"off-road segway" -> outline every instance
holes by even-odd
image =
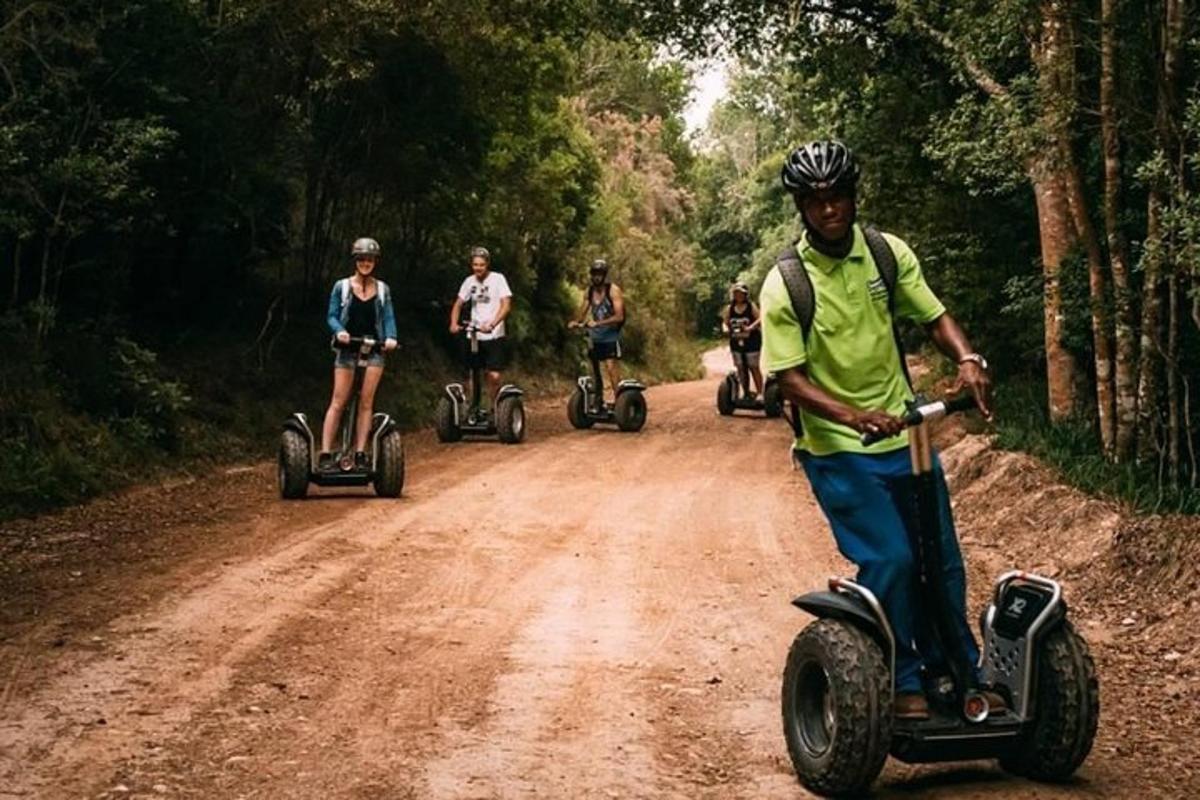
[[[639,381],[630,379],[622,380],[616,388],[616,400],[612,405],[604,401],[604,385],[600,361],[594,355],[594,351],[589,346],[588,355],[592,375],[581,376],[568,399],[567,414],[571,425],[577,429],[588,429],[597,423],[614,424],[623,432],[636,432],[641,430],[647,420],[647,405],[644,395],[645,385]],[[576,329],[586,336],[587,328],[582,326]]]
[[[767,375],[762,397],[751,395],[750,369],[742,362],[737,369],[729,372],[718,387],[717,406],[719,413],[724,416],[733,415],[736,410],[762,411],[770,418],[780,417],[783,413],[783,402],[779,387],[773,375]],[[746,320],[733,318],[730,322],[733,339],[746,339],[750,334],[745,330]]]
[[[339,448],[332,468],[323,470],[317,468],[318,443],[305,414],[297,412],[285,421],[278,458],[278,476],[281,496],[286,499],[305,498],[310,482],[319,486],[362,486],[373,484],[376,494],[383,497],[397,497],[401,494],[405,475],[405,464],[401,433],[395,420],[387,414],[375,413],[372,419],[370,461],[366,469],[355,466],[354,445],[359,397],[370,355],[384,352],[382,343],[372,338],[353,337],[344,344],[334,339],[333,349],[357,351],[354,381],[349,403],[342,416]]]
[[[948,662],[945,675],[926,676],[930,691],[930,717],[923,721],[900,720],[893,717],[895,652],[893,631],[878,599],[866,588],[846,578],[830,578],[828,591],[799,596],[793,604],[819,618],[794,638],[783,675],[782,707],[786,743],[800,782],[812,792],[829,796],[859,795],[868,789],[881,770],[888,753],[907,763],[923,763],[996,758],[1007,771],[1035,779],[1053,781],[1069,778],[1088,755],[1096,732],[1099,712],[1098,683],[1087,645],[1070,624],[1059,583],[1021,570],[1006,573],[997,580],[992,600],[982,615],[982,685],[1006,697],[1008,709],[992,715],[954,625],[941,574],[938,503],[928,422],[975,406],[969,397],[910,406],[904,420],[910,430],[916,563],[922,613],[933,619],[932,632]],[[864,435],[864,445],[879,440]]]
[[[468,341],[471,358],[471,379],[472,389],[469,403],[466,391],[461,383],[448,384],[439,400],[436,411],[435,427],[439,441],[446,443],[459,441],[465,436],[497,436],[504,444],[516,444],[525,440],[526,420],[523,402],[523,391],[514,384],[504,384],[497,393],[493,410],[483,409],[481,405],[484,371],[477,358],[479,351],[478,327],[472,323],[465,323],[462,328]]]

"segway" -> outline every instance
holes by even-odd
[[[451,383],[446,386],[437,406],[435,424],[438,440],[444,443],[458,442],[465,436],[489,437],[496,436],[505,444],[516,444],[525,440],[526,422],[522,390],[513,384],[505,384],[500,388],[492,411],[481,408],[483,369],[476,358],[479,352],[478,327],[472,323],[465,323],[463,327],[471,356],[471,395],[469,403],[466,391],[461,383]]]
[[[604,402],[604,385],[600,361],[594,355],[593,349],[588,347],[588,357],[591,367],[591,376],[580,376],[568,400],[567,413],[570,424],[577,429],[588,429],[597,423],[614,424],[623,432],[636,432],[641,430],[647,420],[647,405],[644,395],[645,385],[639,381],[629,379],[623,380],[617,385],[615,402],[611,404]],[[587,336],[587,328],[580,326],[579,331]]]
[[[783,402],[779,387],[773,375],[768,374],[761,398],[751,395],[751,389],[749,369],[745,364],[740,364],[737,369],[729,372],[718,387],[717,406],[719,413],[724,416],[732,416],[736,410],[755,411],[763,411],[768,418],[779,418],[783,413]],[[745,329],[748,321],[742,319],[732,319],[730,323],[733,338],[741,340],[748,338],[750,334]]]
[[[372,483],[378,496],[393,498],[401,494],[405,473],[405,465],[401,434],[398,425],[390,415],[376,412],[372,418],[370,462],[366,469],[357,467],[354,458],[354,444],[359,398],[366,369],[371,355],[384,352],[382,343],[372,338],[351,337],[345,344],[334,339],[333,349],[357,351],[354,381],[348,406],[343,412],[339,447],[332,469],[318,470],[318,442],[304,413],[296,412],[284,422],[278,459],[278,474],[280,493],[284,499],[297,499],[305,497],[310,483],[320,486],[365,486]]]
[[[938,505],[928,422],[975,406],[971,397],[911,406],[903,419],[909,428],[916,539],[914,546],[922,612],[934,618],[933,633],[946,660],[948,674],[925,676],[930,687],[930,717],[922,721],[893,718],[895,651],[893,631],[878,599],[867,588],[845,578],[830,578],[829,590],[796,597],[793,604],[818,618],[793,640],[783,677],[782,704],[785,739],[798,780],[811,792],[828,796],[861,795],[880,773],[888,753],[910,764],[993,758],[1012,773],[1039,780],[1062,781],[1074,773],[1092,748],[1099,715],[1098,684],[1088,647],[1069,622],[1060,584],[1053,580],[1020,570],[1006,573],[996,581],[992,600],[982,615],[982,685],[1006,697],[1008,708],[993,715],[975,680],[974,670],[956,633],[941,573]],[[864,445],[883,437],[863,436]]]

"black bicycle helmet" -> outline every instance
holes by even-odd
[[[595,259],[592,263],[589,269],[589,273],[602,273],[607,274],[609,267],[607,263],[604,259]]]
[[[784,188],[798,198],[826,189],[839,189],[854,194],[859,176],[859,167],[850,149],[837,140],[815,141],[797,148],[787,157],[781,172],[781,177]]]

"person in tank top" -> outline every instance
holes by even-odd
[[[762,346],[761,316],[758,308],[749,298],[748,285],[739,281],[731,288],[731,302],[722,313],[722,329],[730,338],[730,350],[735,369],[741,374],[743,369],[748,370],[752,379],[754,388],[752,396],[763,393],[763,378],[760,366],[760,357]]]
[[[625,321],[625,306],[623,294],[619,286],[608,279],[609,269],[606,260],[598,259],[589,268],[589,282],[577,320],[570,321],[569,328],[584,327],[588,329],[589,357],[594,358],[603,365],[607,381],[607,388],[615,404],[616,390],[621,378],[620,360],[622,356],[620,333]]]
[[[388,284],[373,276],[382,254],[377,240],[360,237],[351,247],[355,269],[353,274],[336,282],[329,298],[327,322],[331,331],[339,342],[347,342],[353,337],[369,337],[383,342],[384,351],[395,350],[397,343],[395,316]],[[334,365],[334,383],[332,397],[324,418],[318,469],[333,468],[333,451],[339,425],[353,385],[357,354],[350,350],[337,350]],[[377,353],[370,356],[362,384],[355,430],[355,461],[358,468],[365,468],[368,462],[366,448],[374,410],[374,398],[383,372],[384,356]]]

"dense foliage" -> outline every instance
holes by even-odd
[[[613,265],[629,301],[628,351],[645,372],[668,378],[690,373],[695,355],[682,344],[690,326],[686,295],[695,255],[679,229],[689,198],[682,181],[691,155],[681,133],[688,74],[588,2],[486,4],[465,0],[419,5],[363,0],[275,3],[262,0],[5,0],[0,40],[0,343],[10,355],[0,368],[0,515],[69,500],[136,477],[148,466],[194,456],[260,454],[288,408],[320,409],[328,394],[329,362],[323,307],[332,280],[350,272],[349,241],[370,234],[385,247],[380,276],[393,286],[403,346],[380,396],[380,405],[412,422],[425,419],[437,381],[450,369],[446,313],[473,244],[486,244],[517,294],[511,325],[521,368],[530,376],[573,372],[579,349],[562,332],[589,260],[603,253]]]
[[[1195,20],[1176,0],[1147,3],[1048,0],[949,4],[919,0],[729,4],[723,0],[698,0],[685,7],[647,2],[654,24],[685,37],[694,36],[698,17],[740,48],[731,94],[710,120],[696,172],[695,236],[713,258],[700,291],[710,318],[734,276],[760,282],[777,254],[800,231],[793,207],[777,188],[780,161],[789,148],[812,138],[834,136],[852,144],[865,168],[859,208],[862,218],[906,238],[920,256],[930,281],[995,366],[1011,415],[1004,439],[1068,462],[1099,463],[1087,483],[1124,486],[1120,492],[1146,506],[1200,509],[1196,450],[1200,445],[1200,397],[1192,386],[1200,371],[1200,271],[1194,247],[1200,224],[1195,198],[1200,91]],[[1100,58],[1102,30],[1108,32],[1112,59]]]

